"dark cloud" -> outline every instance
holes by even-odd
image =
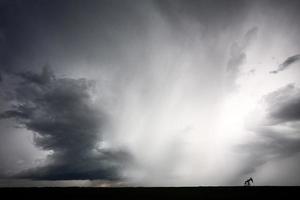
[[[22,172],[17,174],[15,178],[25,179],[42,180],[94,180],[98,179],[103,180],[121,180],[122,176],[119,174],[120,168],[129,158],[127,153],[123,151],[97,151],[93,152],[91,147],[89,151],[85,150],[81,150],[81,152],[75,152],[64,153],[59,155],[56,150],[55,154],[48,157],[50,164],[40,167],[33,168]],[[72,149],[68,150],[72,152]]]
[[[250,128],[251,131],[255,132],[258,139],[252,142],[238,146],[238,150],[244,153],[247,165],[242,173],[246,174],[255,172],[257,168],[270,161],[276,159],[284,158],[292,156],[300,152],[300,140],[298,132],[297,124],[300,120],[300,88],[298,88],[292,84],[286,86],[268,94],[263,99],[266,106],[266,113],[267,113],[263,122]],[[276,127],[278,125],[286,127],[286,129],[280,129]]]
[[[281,159],[293,156],[300,152],[300,138],[291,137],[291,136],[283,132],[275,131],[270,128],[266,127],[259,127],[255,131],[259,137],[256,141],[241,145],[237,146],[237,150],[242,153],[244,157],[242,170],[241,173],[243,175],[254,173],[258,168],[270,161],[275,160]]]
[[[47,66],[43,67],[42,72],[41,74],[37,74],[30,71],[16,73],[16,75],[21,77],[21,78],[25,80],[25,84],[27,82],[35,83],[36,84],[40,84],[42,85],[48,83],[53,79],[54,79],[54,75],[49,66],[45,65]]]
[[[249,48],[259,32],[253,23],[258,26],[261,36],[259,45],[262,51],[276,41],[293,47],[297,44],[299,28],[299,1],[280,1],[212,0],[187,1],[183,0],[152,0],[148,1],[128,0],[25,0],[0,0],[0,88],[0,116],[2,120],[0,126],[0,174],[10,168],[18,168],[10,171],[24,170],[15,177],[38,179],[119,179],[119,168],[130,159],[128,154],[122,150],[98,147],[104,133],[109,136],[113,145],[125,145],[131,150],[149,178],[154,180],[156,175],[162,183],[175,168],[176,173],[190,168],[194,176],[205,183],[204,179],[199,178],[193,165],[198,169],[197,162],[205,163],[202,159],[196,159],[188,151],[199,144],[183,144],[185,139],[195,139],[185,133],[183,139],[177,139],[170,133],[165,133],[165,129],[174,129],[194,123],[194,119],[206,119],[206,111],[198,112],[198,108],[215,106],[221,95],[223,72],[221,68],[226,67],[226,85],[230,91],[237,87],[236,81],[247,59]],[[250,163],[244,170],[252,172],[276,154],[279,149],[297,145],[274,130],[267,130],[264,124],[255,129],[261,140],[238,150],[246,153]],[[282,101],[273,94],[267,99],[269,126],[298,121],[298,97],[287,89],[288,95],[283,95]],[[47,158],[46,165],[28,169],[29,163],[39,153],[45,153],[36,149],[28,151],[30,144],[26,144],[18,149],[13,146],[21,146],[23,138],[17,133],[29,131],[35,133],[34,142],[38,148],[52,152]],[[103,97],[105,110],[94,105],[90,93],[94,83],[85,79],[59,78],[46,66],[41,73],[35,73],[45,62],[53,66],[55,73],[97,79],[100,89],[99,96]],[[199,131],[206,138],[206,130],[216,115],[211,114],[212,118],[198,126],[204,129]],[[297,54],[296,59],[289,58],[281,64],[286,69],[298,60]],[[6,121],[15,122],[18,128],[6,127]],[[182,118],[182,123],[175,126],[168,122]],[[192,178],[174,179],[177,184],[182,184],[183,179],[188,181]],[[209,146],[211,141],[202,147],[198,150],[203,150]],[[19,165],[18,160],[23,160],[27,165]],[[110,121],[113,125],[113,132],[108,128]],[[188,158],[184,163],[181,159],[181,155]],[[152,153],[151,148],[155,148],[158,153]],[[25,155],[16,156],[22,150]],[[140,176],[139,170],[135,170],[136,175]],[[106,112],[110,114],[112,118],[107,117]],[[9,138],[15,142],[9,144]],[[260,59],[259,55],[255,54],[256,59]],[[164,145],[154,146],[158,143]]]
[[[0,119],[8,118],[12,118],[16,117],[21,118],[28,118],[29,116],[28,114],[17,110],[9,110],[7,111],[6,111],[2,113],[0,113]]]
[[[227,87],[230,88],[234,88],[235,86],[235,81],[240,71],[241,64],[242,65],[245,61],[247,56],[246,53],[247,48],[256,37],[257,36],[258,28],[254,27],[247,31],[243,37],[240,42],[236,42],[231,45],[230,52],[230,56],[229,60],[227,64],[226,72],[227,78]]]
[[[290,84],[276,91],[269,94],[265,97],[265,100],[267,104],[268,116],[269,119],[276,123],[281,123],[300,120],[300,89],[295,86],[296,85]]]
[[[259,142],[251,143],[243,147],[248,151],[250,151],[257,155],[261,154],[259,155],[262,157],[268,158],[272,158],[285,157],[290,156],[300,152],[300,138],[294,138],[289,136],[291,135],[286,134],[266,128],[261,128],[263,129],[258,130],[260,134],[264,139]]]
[[[35,133],[34,142],[40,149],[53,151],[47,160],[47,165],[27,170],[15,176],[19,178],[25,178],[51,180],[90,179],[115,179],[119,178],[118,169],[122,163],[128,159],[128,155],[124,152],[120,150],[114,150],[100,149],[97,145],[102,139],[101,137],[107,126],[108,122],[107,116],[93,104],[90,92],[93,86],[94,82],[84,79],[56,78],[48,67],[44,67],[40,74],[29,72],[16,73],[16,76],[22,80],[18,86],[14,89],[13,103],[10,109],[0,114],[1,118],[11,118],[15,119],[17,124]]]
[[[293,64],[300,60],[300,54],[296,54],[298,55],[291,56],[287,58],[284,62],[279,65],[277,70],[271,71],[269,72],[275,74],[282,71],[286,70],[288,68]]]

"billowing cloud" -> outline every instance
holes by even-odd
[[[256,134],[256,140],[249,142],[238,147],[239,151],[243,152],[246,160],[246,164],[243,170],[244,174],[253,173],[260,167],[270,161],[294,156],[300,152],[300,137],[298,131],[300,119],[300,112],[299,108],[300,104],[300,89],[291,83],[285,86],[264,96],[263,101],[265,105],[265,114],[261,121],[260,121],[249,129]]]
[[[282,123],[296,121],[300,120],[300,89],[295,86],[296,85],[290,84],[278,90],[267,95],[265,99],[268,106],[268,111],[269,115],[268,117],[277,123]]]
[[[275,74],[282,71],[286,70],[288,68],[293,64],[299,61],[300,59],[300,54],[296,54],[298,55],[294,55],[287,58],[284,62],[279,65],[277,70],[271,71],[269,72]]]
[[[28,82],[34,83],[35,84],[42,85],[46,84],[54,78],[53,72],[50,70],[49,66],[45,65],[47,66],[43,67],[42,72],[41,74],[37,74],[30,71],[16,73],[16,75],[24,79],[25,83]]]
[[[119,178],[118,169],[123,161],[128,160],[128,155],[124,152],[120,150],[111,150],[100,148],[98,145],[108,122],[107,116],[93,104],[90,92],[94,82],[84,79],[56,78],[49,68],[44,67],[40,74],[29,72],[23,72],[16,75],[22,80],[14,90],[11,108],[0,114],[0,118],[12,118],[16,120],[16,123],[35,133],[34,143],[40,148],[44,150],[50,151],[46,165],[27,170],[20,173],[14,177],[49,180],[67,180],[90,179],[115,179]]]
[[[250,1],[242,0],[220,1],[152,0],[148,1],[128,0],[117,1],[95,0],[50,0],[37,1],[33,0],[0,0],[0,73],[2,77],[0,90],[0,177],[27,178],[43,180],[82,179],[99,179],[114,183],[125,182],[129,185],[167,186],[240,184],[245,174],[257,171],[271,162],[288,158],[291,166],[296,162],[293,157],[297,152],[298,139],[296,133],[299,129],[297,109],[298,103],[297,74],[287,70],[281,77],[269,75],[270,66],[278,66],[274,59],[289,52],[299,52],[299,1]],[[257,110],[265,112],[265,116],[259,116],[259,112],[248,119],[252,122],[244,126],[250,111],[260,104],[262,97],[266,107]],[[282,64],[286,69],[299,63],[297,55]],[[278,88],[291,82],[296,83],[273,93]],[[24,185],[37,184],[36,180],[23,182]],[[53,69],[48,68],[40,69],[47,62]],[[238,144],[242,144],[238,150],[232,149]],[[3,180],[2,185],[11,183]],[[123,178],[127,180],[107,180]],[[76,181],[70,181],[74,186]]]

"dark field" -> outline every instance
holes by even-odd
[[[12,199],[16,198],[21,199],[41,199],[39,200],[48,199],[90,199],[263,199],[299,199],[300,191],[300,187],[257,187],[251,186],[253,187],[168,187],[146,188],[81,188],[72,187],[66,188],[0,188],[0,195],[6,197],[0,199]]]

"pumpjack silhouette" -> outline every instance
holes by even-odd
[[[251,186],[251,181],[253,185],[253,180],[251,176],[250,178],[245,181],[244,184],[246,186]]]

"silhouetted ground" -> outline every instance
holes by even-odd
[[[253,186],[249,187],[168,187],[146,188],[141,187],[133,188],[76,188],[76,187],[60,188],[0,188],[0,193],[1,199],[15,199],[13,198],[22,199],[37,199],[41,200],[48,199],[99,199],[108,199],[178,199],[243,199],[299,199],[300,191],[300,187],[256,187]],[[4,196],[7,198],[2,198]]]

